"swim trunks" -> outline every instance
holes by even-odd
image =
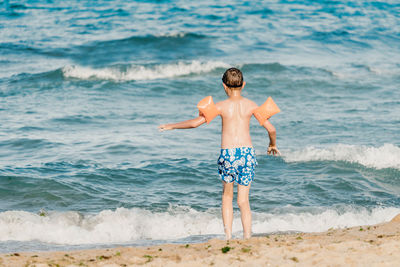
[[[248,186],[254,179],[254,171],[257,164],[255,155],[254,148],[250,147],[241,147],[238,148],[221,149],[221,153],[218,159],[218,170],[220,178],[227,183],[230,183],[234,181],[238,184]]]

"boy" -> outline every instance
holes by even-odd
[[[255,110],[258,106],[252,101],[241,96],[241,92],[245,85],[242,73],[239,69],[231,68],[224,73],[222,80],[224,89],[229,99],[216,103],[215,105],[222,119],[222,127],[221,154],[218,160],[218,170],[223,184],[222,205],[222,216],[226,239],[231,239],[232,233],[233,211],[232,203],[233,199],[234,180],[238,185],[237,192],[237,202],[240,209],[243,229],[243,237],[246,239],[251,237],[251,214],[248,195],[251,183],[254,178],[254,170],[257,163],[251,140],[249,129],[250,120]],[[196,128],[206,122],[205,117],[200,114],[197,118],[177,123],[160,125],[159,127],[160,131],[178,129]],[[280,153],[276,146],[276,129],[267,119],[263,125],[268,132],[270,141],[268,153],[275,155]]]

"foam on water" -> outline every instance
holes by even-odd
[[[147,210],[136,208],[131,209],[119,208],[114,211],[104,210],[97,214],[83,215],[76,212],[53,212],[45,216],[23,211],[7,211],[0,214],[0,241],[38,241],[50,243],[74,245],[87,244],[100,244],[133,242],[143,240],[173,240],[198,235],[220,235],[223,231],[219,208],[202,212],[190,208],[177,206],[163,212],[152,212]],[[375,208],[371,210],[360,207],[348,207],[344,209],[330,208],[325,210],[314,208],[308,211],[291,211],[277,214],[269,213],[254,213],[253,228],[254,233],[268,233],[280,231],[318,232],[333,228],[375,224],[391,220],[396,215],[400,212],[399,208]],[[240,219],[237,215],[233,225],[233,230],[238,236],[241,231]]]
[[[255,214],[254,218],[253,229],[253,233],[264,233],[280,231],[320,232],[326,231],[330,228],[338,228],[351,227],[361,225],[371,225],[389,221],[400,212],[400,208],[375,208],[370,210],[360,207],[348,207],[343,210],[339,209],[328,209],[321,211],[315,212],[286,213],[277,215],[275,214]]]
[[[180,62],[172,64],[162,64],[151,67],[136,65],[129,66],[126,70],[122,70],[116,67],[109,67],[97,69],[88,67],[78,66],[65,66],[62,70],[64,77],[83,79],[98,79],[120,81],[145,80],[150,80],[175,77],[193,74],[204,73],[212,71],[218,68],[226,68],[230,66],[224,62],[214,61],[203,62],[197,61],[193,61],[188,63]]]
[[[301,150],[293,151],[287,151],[283,157],[286,162],[297,162],[320,161],[343,161],[353,163],[357,163],[367,167],[379,169],[389,168],[400,169],[400,147],[392,144],[385,144],[381,147],[377,147],[354,145],[338,144],[327,148],[322,148],[308,147]]]

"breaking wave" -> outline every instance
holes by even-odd
[[[95,79],[106,80],[121,81],[150,80],[170,78],[180,76],[210,72],[218,68],[229,68],[228,64],[221,62],[208,61],[210,62],[193,61],[189,63],[180,62],[172,64],[164,64],[151,66],[131,65],[125,68],[117,67],[95,68],[79,66],[65,66],[62,70],[64,77],[68,78],[87,79]]]
[[[400,147],[392,144],[385,144],[381,147],[363,146],[339,144],[328,148],[320,148],[310,147],[295,151],[288,151],[284,156],[284,160],[287,162],[297,162],[320,161],[343,161],[353,163],[357,163],[367,167],[379,169],[392,168],[400,170]]]
[[[0,213],[0,242],[11,241],[39,241],[48,243],[73,245],[90,244],[101,244],[135,242],[142,240],[173,240],[198,235],[223,235],[223,230],[221,218],[218,209],[203,211],[198,211],[184,206],[170,207],[166,212],[154,212],[137,208],[128,209],[124,208],[119,208],[114,211],[110,210],[105,210],[95,214],[88,214],[84,215],[77,212],[56,212],[38,214],[22,211],[8,211]],[[318,232],[327,230],[331,228],[338,228],[381,223],[390,220],[400,212],[399,208],[374,208],[369,210],[361,207],[347,207],[343,208],[312,208],[308,211],[298,211],[294,210],[276,214],[253,212],[253,232],[262,234],[283,231]],[[241,225],[239,216],[236,216],[233,225],[233,230],[236,235],[241,235]]]

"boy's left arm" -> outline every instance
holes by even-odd
[[[270,154],[272,153],[274,155],[280,155],[280,151],[277,149],[276,144],[276,130],[275,128],[269,120],[266,120],[263,125],[263,126],[267,131],[269,136],[270,142],[267,153]]]
[[[175,129],[183,129],[196,128],[205,123],[206,121],[206,119],[202,116],[199,115],[197,118],[192,119],[176,123],[169,124],[165,124],[161,125],[158,127],[160,131],[170,130]]]
[[[277,149],[276,144],[276,130],[275,128],[269,120],[270,119],[266,119],[264,123],[261,125],[267,130],[269,137],[270,141],[269,146],[267,152],[268,155],[272,154],[273,155],[279,155],[281,154],[279,150]],[[257,104],[253,102],[253,109],[252,113],[254,116],[254,112],[258,107],[258,105]]]

